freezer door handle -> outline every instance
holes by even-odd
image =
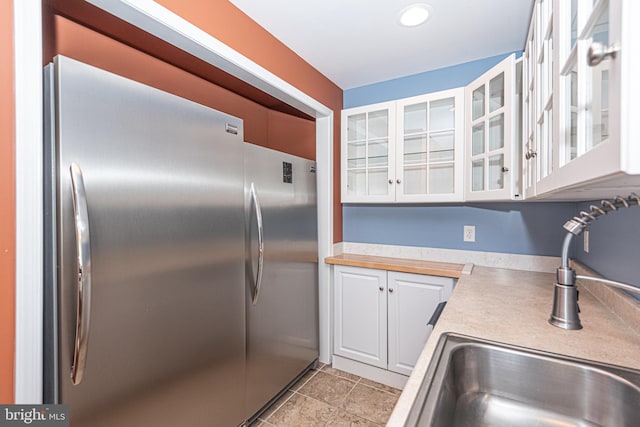
[[[77,303],[76,326],[73,357],[71,369],[71,380],[74,385],[80,384],[83,378],[86,364],[88,339],[91,316],[91,252],[88,209],[82,171],[79,165],[72,163],[70,169],[73,205],[77,260]]]
[[[258,260],[254,292],[252,296],[252,302],[254,305],[257,303],[259,296],[263,273],[264,253],[264,235],[262,213],[256,189],[254,184],[252,181],[250,189],[251,197],[254,203],[258,230]]]

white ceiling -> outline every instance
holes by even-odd
[[[533,0],[423,0],[431,6],[432,14],[426,24],[412,28],[404,28],[398,24],[398,14],[403,8],[421,0],[230,0],[231,2],[341,88],[348,89],[505,53],[523,49],[532,8]]]

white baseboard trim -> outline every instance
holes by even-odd
[[[350,242],[342,242],[334,244],[334,254],[347,253],[400,258],[414,259],[430,261],[469,264],[480,266],[541,272],[554,272],[560,264],[560,257],[513,254],[506,253],[460,250],[423,247],[388,245]]]
[[[341,356],[333,355],[333,360],[332,367],[376,382],[400,389],[403,389],[409,377],[403,375],[366,364],[342,357]]]

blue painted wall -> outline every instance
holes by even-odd
[[[587,254],[583,249],[583,236],[577,236],[573,249],[572,256],[598,273],[613,280],[621,281],[640,286],[640,207],[633,206],[607,215],[592,223],[588,228],[590,234],[589,241],[590,250]],[[577,210],[587,210],[590,204],[600,205],[598,200],[590,203],[580,203]]]
[[[465,86],[497,64],[512,53],[507,53],[500,55],[426,72],[373,84],[345,90],[343,94],[343,104],[345,109],[374,103],[387,101]],[[522,56],[522,51],[516,51],[516,57]]]
[[[350,242],[443,248],[552,256],[559,256],[564,235],[563,223],[576,214],[576,203],[513,202],[511,203],[482,203],[459,205],[424,205],[420,206],[392,205],[387,206],[375,205],[343,205],[344,240]],[[476,243],[463,242],[463,225],[476,225]]]

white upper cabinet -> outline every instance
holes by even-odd
[[[343,202],[429,202],[536,199],[587,200],[640,191],[640,131],[637,101],[640,97],[640,43],[640,0],[536,0],[519,72],[513,54],[463,89],[465,95],[443,92],[343,111],[343,158],[342,162]],[[517,76],[521,76],[522,86],[516,89]]]
[[[554,117],[557,117],[557,111],[554,107],[554,74],[555,64],[553,20],[554,15],[551,0],[538,0],[535,4],[523,55],[522,102],[522,173],[523,189],[525,198],[531,198],[536,197],[538,182],[551,174],[556,166],[554,162]]]
[[[640,60],[636,53],[640,45],[640,27],[636,19],[640,14],[640,2],[633,0],[537,0],[535,14],[541,22],[537,29],[546,27],[546,31],[540,31],[533,37],[539,50],[552,42],[553,73],[551,86],[553,90],[551,110],[553,114],[551,153],[544,154],[538,146],[538,173],[536,193],[541,198],[569,199],[585,199],[606,197],[638,190],[640,186],[640,148],[635,101],[640,95],[640,87],[637,76],[640,72]],[[536,85],[544,87],[544,75],[536,77]],[[552,19],[548,23],[541,18],[547,15]]]
[[[432,202],[463,201],[464,89],[460,88],[383,103],[342,110],[342,203]]]
[[[397,115],[396,162],[396,202],[439,202],[463,200],[463,158],[464,136],[463,132],[464,116],[464,90],[460,88],[400,100],[396,102]]]
[[[519,159],[520,136],[517,131],[516,113],[520,110],[516,109],[515,71],[515,55],[511,55],[466,87],[466,161],[467,172],[465,200],[520,200],[519,177],[520,167],[516,159]]]
[[[342,184],[341,193],[343,202],[391,202],[395,200],[395,155],[394,151],[395,125],[395,102],[387,102],[350,109],[342,111],[342,140],[341,149],[342,168],[341,172]]]

